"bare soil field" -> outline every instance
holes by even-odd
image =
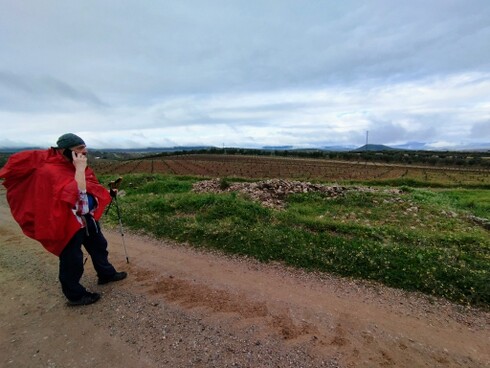
[[[339,278],[323,274],[304,273],[275,264],[261,264],[254,261],[194,250],[183,244],[157,241],[141,235],[129,234],[125,236],[130,262],[126,263],[120,234],[108,228],[105,232],[110,244],[111,260],[118,269],[128,271],[129,277],[121,282],[99,286],[89,260],[82,281],[89,289],[102,293],[102,298],[98,303],[83,307],[67,307],[57,280],[58,265],[56,257],[48,253],[36,242],[24,236],[10,214],[5,198],[5,190],[0,189],[0,290],[1,296],[0,323],[0,366],[7,367],[403,367],[490,367],[490,313],[413,293],[408,293],[374,284]]]
[[[490,173],[489,169],[461,167],[441,167],[376,163],[281,157],[269,157],[245,155],[189,154],[185,155],[158,157],[153,159],[115,160],[94,160],[91,165],[98,174],[129,174],[134,173],[188,175],[192,175],[208,177],[235,177],[260,179],[273,178],[330,181],[355,180],[389,180],[398,179],[420,181],[428,183],[468,185],[490,185]]]

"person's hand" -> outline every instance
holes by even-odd
[[[77,170],[85,171],[85,170],[87,166],[87,156],[82,153],[78,153],[72,150],[73,164]]]

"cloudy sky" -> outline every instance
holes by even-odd
[[[109,0],[0,0],[0,147],[27,145],[46,147],[54,144],[59,135],[69,131],[81,135],[91,148],[199,145],[257,147],[268,145],[290,145],[301,147],[340,145],[362,146],[369,130],[369,143],[393,145],[409,142],[426,142],[432,148],[490,144],[490,0],[341,0],[159,0],[155,1]]]

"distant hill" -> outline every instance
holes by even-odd
[[[369,144],[360,147],[352,151],[389,151],[398,150],[395,148],[389,147],[389,146],[373,144]]]
[[[142,154],[165,153],[193,151],[197,151],[229,149],[234,149],[274,151],[299,151],[303,152],[308,151],[348,152],[375,151],[407,150],[420,151],[457,151],[462,152],[466,151],[485,152],[490,151],[490,143],[482,143],[470,145],[462,145],[455,147],[435,147],[428,143],[412,141],[406,143],[392,146],[388,146],[380,144],[369,144],[358,147],[351,145],[338,145],[303,148],[290,145],[284,145],[264,146],[255,148],[235,147],[220,147],[204,145],[198,146],[149,147],[139,148],[99,148],[89,147],[89,152],[95,154],[103,152],[117,154],[127,153],[130,154]],[[0,146],[0,153],[9,154],[21,151],[37,149],[47,149],[48,147],[27,146],[23,147],[5,147]]]
[[[349,151],[355,148],[355,146],[323,146],[325,147],[320,148],[325,151],[331,151],[336,152]]]
[[[290,145],[285,145],[283,146],[263,146],[262,149],[267,150],[292,150],[294,147]]]
[[[117,153],[121,152],[134,153],[143,153],[166,152],[190,151],[204,150],[216,148],[212,146],[175,146],[173,147],[157,147],[135,148],[106,148],[94,149],[89,147],[90,151],[96,152],[94,151]]]
[[[407,143],[399,145],[394,146],[395,149],[418,150],[426,150],[429,148],[428,147],[427,143],[421,142],[407,142]]]

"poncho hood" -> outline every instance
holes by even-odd
[[[7,190],[7,200],[14,218],[27,236],[38,241],[50,252],[59,256],[66,245],[73,236],[81,227],[72,210],[78,199],[78,187],[74,178],[75,168],[72,163],[65,159],[63,154],[52,148],[47,150],[32,150],[20,152],[12,155],[4,167],[0,171],[0,177],[5,179],[3,184]],[[87,167],[86,174],[87,192],[93,195],[99,202],[94,214],[94,219],[99,220],[111,198],[107,189],[100,184],[92,170]]]

